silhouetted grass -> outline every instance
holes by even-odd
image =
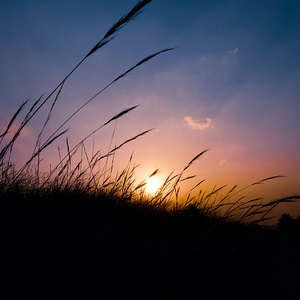
[[[40,98],[33,103],[10,139],[8,135],[15,121],[25,109],[28,101],[24,102],[13,116],[0,138],[0,213],[2,232],[2,257],[8,267],[4,269],[6,278],[14,280],[24,278],[34,280],[36,285],[43,284],[43,277],[47,283],[58,281],[73,282],[73,290],[75,282],[94,281],[102,288],[109,282],[116,288],[120,286],[145,286],[147,295],[155,286],[176,294],[182,287],[186,295],[190,292],[210,293],[211,298],[220,292],[240,299],[257,298],[258,293],[274,291],[274,285],[283,285],[288,289],[294,288],[299,268],[299,231],[290,236],[261,225],[271,217],[271,213],[276,206],[300,199],[299,195],[266,201],[259,198],[247,200],[243,193],[248,189],[270,180],[276,180],[282,176],[273,176],[256,182],[244,188],[221,186],[216,186],[210,190],[202,190],[201,185],[206,180],[201,180],[184,195],[180,195],[180,186],[196,176],[184,175],[192,165],[205,154],[207,150],[201,152],[188,162],[179,174],[169,174],[154,196],[147,194],[145,188],[147,179],[157,175],[158,169],[141,181],[136,181],[135,174],[136,167],[131,156],[125,169],[116,174],[113,171],[114,156],[123,146],[148,133],[151,129],[137,134],[103,153],[94,149],[90,156],[84,144],[94,133],[136,109],[138,105],[123,110],[110,118],[74,146],[70,146],[66,137],[66,153],[61,155],[59,163],[47,172],[42,172],[40,168],[43,151],[65,135],[64,125],[103,91],[135,69],[156,56],[174,48],[169,48],[147,56],[119,76],[76,110],[42,143],[43,134],[65,82],[86,59],[110,41],[123,26],[137,16],[142,8],[151,1],[139,1],[134,8],[107,31],[103,38],[45,99]],[[11,160],[15,143],[25,127],[51,97],[55,97],[38,137],[31,156],[19,169]],[[80,153],[80,159],[74,157]]]
[[[288,236],[267,227],[233,221],[191,205],[176,209],[170,209],[147,200],[143,195],[133,197],[134,190],[125,182],[130,183],[131,171],[125,171],[117,181],[105,187],[92,192],[84,185],[49,186],[41,190],[34,190],[20,186],[1,195],[2,247],[4,259],[12,269],[6,271],[22,277],[36,278],[37,274],[41,274],[49,280],[48,276],[67,282],[82,284],[85,280],[98,282],[94,288],[105,288],[107,283],[117,287],[123,285],[136,289],[140,286],[151,286],[151,291],[161,288],[169,290],[171,294],[185,287],[190,292],[230,295],[239,295],[238,290],[243,289],[242,299],[253,297],[266,292],[272,294],[275,288],[284,286],[288,291],[296,286],[299,263],[299,235]],[[171,286],[178,281],[179,287]]]

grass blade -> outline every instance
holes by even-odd
[[[131,21],[141,13],[142,8],[146,6],[147,4],[151,2],[151,0],[142,0],[144,1],[139,1],[132,9],[132,10],[123,16],[108,30],[104,36],[90,51],[86,56],[85,58],[87,58],[109,42],[114,38],[116,33],[128,23]]]

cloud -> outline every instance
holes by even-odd
[[[238,48],[237,47],[231,52],[234,54],[236,54],[238,52]]]
[[[236,55],[239,50],[237,46],[235,49],[228,51],[226,52],[229,54],[231,54]]]
[[[213,119],[207,118],[199,120],[195,120],[191,117],[187,116],[183,119],[192,129],[197,130],[202,130],[206,128],[210,127],[212,120]]]

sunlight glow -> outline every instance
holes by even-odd
[[[157,177],[149,177],[151,178],[147,179],[145,187],[146,191],[147,192],[153,195],[156,193],[161,186],[162,185],[162,181]]]

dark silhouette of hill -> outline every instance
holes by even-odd
[[[159,288],[174,293],[186,290],[186,295],[192,292],[229,295],[238,299],[251,299],[263,293],[271,295],[283,290],[289,294],[297,286],[299,278],[299,260],[300,246],[299,231],[289,235],[266,227],[230,221],[213,215],[205,215],[200,209],[190,206],[180,210],[167,211],[147,204],[135,204],[116,197],[112,198],[104,194],[100,197],[79,192],[48,192],[41,194],[20,195],[16,193],[1,195],[1,208],[3,261],[8,266],[4,275],[14,281],[30,279],[38,285],[47,285],[54,281],[73,286],[72,291],[76,290],[77,285],[91,284],[93,288],[106,290],[108,285],[117,290],[122,287],[135,290],[142,287],[150,289],[149,293]],[[53,289],[60,285],[54,284]]]

